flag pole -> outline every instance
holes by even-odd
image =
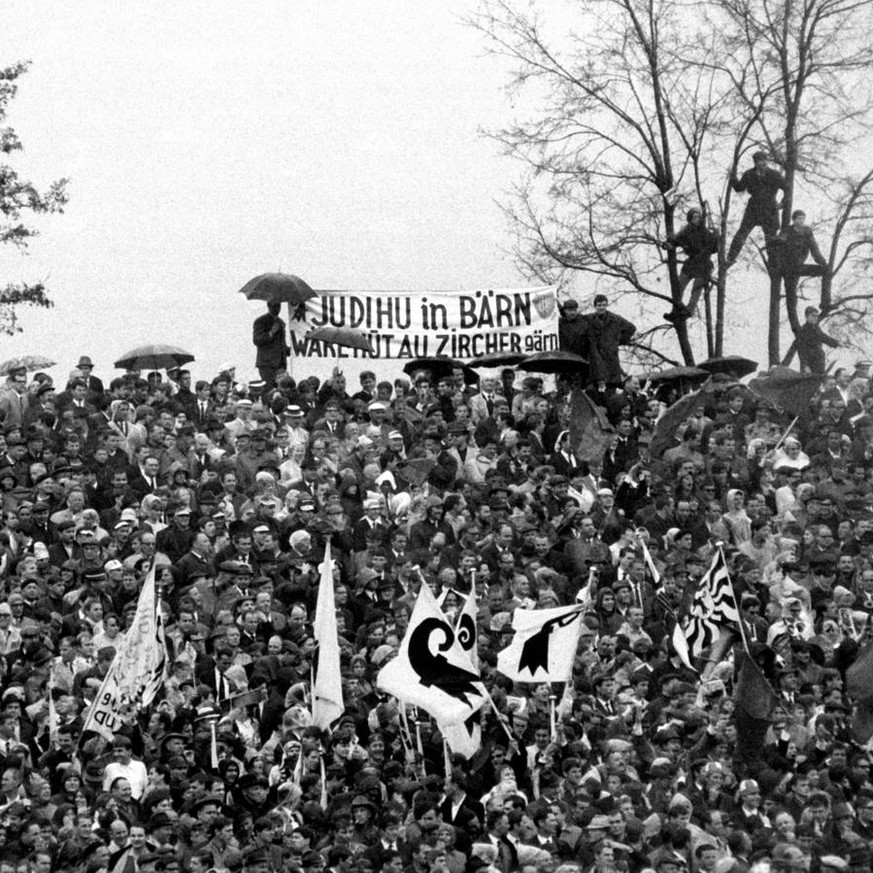
[[[550,723],[551,741],[556,743],[557,739],[556,703],[556,696],[554,693],[550,693],[549,699],[550,715]]]
[[[780,438],[778,442],[774,448],[774,451],[778,451],[799,419],[799,416],[795,416],[785,431]]]
[[[501,727],[504,731],[509,741],[512,742],[516,739],[504,720],[504,716],[498,709],[491,695],[486,691],[485,697],[493,710]]]
[[[447,740],[444,735],[443,740],[443,749],[445,773],[446,782],[448,783],[452,777],[452,769],[451,754]]]

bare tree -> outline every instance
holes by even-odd
[[[751,139],[764,143],[773,158],[781,165],[787,182],[783,199],[782,226],[787,229],[795,204],[804,194],[825,220],[820,226],[832,228],[833,238],[828,250],[830,274],[822,283],[818,304],[836,323],[856,320],[867,311],[871,296],[860,290],[859,280],[868,266],[871,237],[868,202],[871,179],[870,167],[852,173],[849,151],[867,131],[871,102],[868,78],[873,65],[873,50],[867,37],[873,0],[716,0],[707,10],[723,37],[722,67],[731,77],[734,104],[749,123]],[[780,362],[782,276],[765,254],[764,266],[770,273],[768,356],[771,365]],[[795,334],[801,325],[797,302],[786,306],[789,324]],[[845,290],[835,291],[845,282]]]
[[[507,153],[524,160],[530,171],[505,209],[516,234],[515,252],[525,272],[542,280],[560,281],[577,272],[592,275],[619,293],[636,294],[668,309],[673,323],[653,328],[657,333],[675,329],[683,359],[692,364],[694,356],[688,334],[677,254],[662,244],[679,229],[682,222],[681,191],[696,193],[701,201],[712,136],[719,126],[726,126],[728,86],[721,71],[689,61],[688,7],[673,0],[581,0],[576,28],[557,34],[536,11],[521,12],[508,0],[486,0],[470,23],[485,36],[490,50],[515,61],[514,91],[533,90],[537,103],[529,116],[494,134]]]

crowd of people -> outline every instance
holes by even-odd
[[[634,331],[600,299],[592,316],[564,307],[561,341],[592,358],[591,381],[569,372],[551,387],[511,369],[475,380],[460,366],[379,381],[372,371],[350,386],[342,375],[294,379],[262,357],[262,383],[238,384],[232,370],[195,380],[189,371],[119,374],[103,385],[86,355],[66,383],[15,369],[0,389],[0,757],[0,873],[215,871],[314,873],[567,873],[744,873],[752,869],[870,872],[873,802],[869,741],[845,682],[873,624],[873,390],[866,362],[824,378],[804,415],[787,416],[729,377],[714,378],[662,449],[650,451],[665,409],[678,398],[667,382],[655,391],[618,367],[618,348]],[[422,585],[433,590],[448,617],[456,617],[471,590],[478,596],[478,663],[493,704],[480,710],[481,746],[470,758],[448,754],[435,721],[380,691],[377,672],[396,655]],[[145,576],[155,570],[170,667],[159,695],[107,737],[82,727],[130,625]],[[497,653],[510,642],[514,612],[574,604],[587,603],[569,684],[515,684],[497,671]],[[725,555],[743,626],[717,663],[683,664],[671,637],[720,546]],[[312,726],[313,616],[327,541],[332,554],[344,711],[328,731]],[[737,718],[735,657],[743,647],[756,658],[777,699],[761,742],[747,739]],[[585,387],[612,427],[600,451],[579,454],[574,395]],[[265,343],[285,341],[269,318],[258,329]]]

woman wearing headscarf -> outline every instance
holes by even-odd
[[[751,520],[745,510],[745,493],[739,489],[730,489],[727,494],[727,510],[722,516],[722,520],[728,528],[732,544],[737,546],[751,540]]]

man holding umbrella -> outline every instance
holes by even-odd
[[[269,300],[267,304],[267,312],[256,319],[253,325],[253,343],[257,348],[256,365],[260,377],[264,382],[264,393],[274,388],[277,374],[285,370],[290,349],[286,340],[285,322],[279,317],[281,303],[276,300]]]

